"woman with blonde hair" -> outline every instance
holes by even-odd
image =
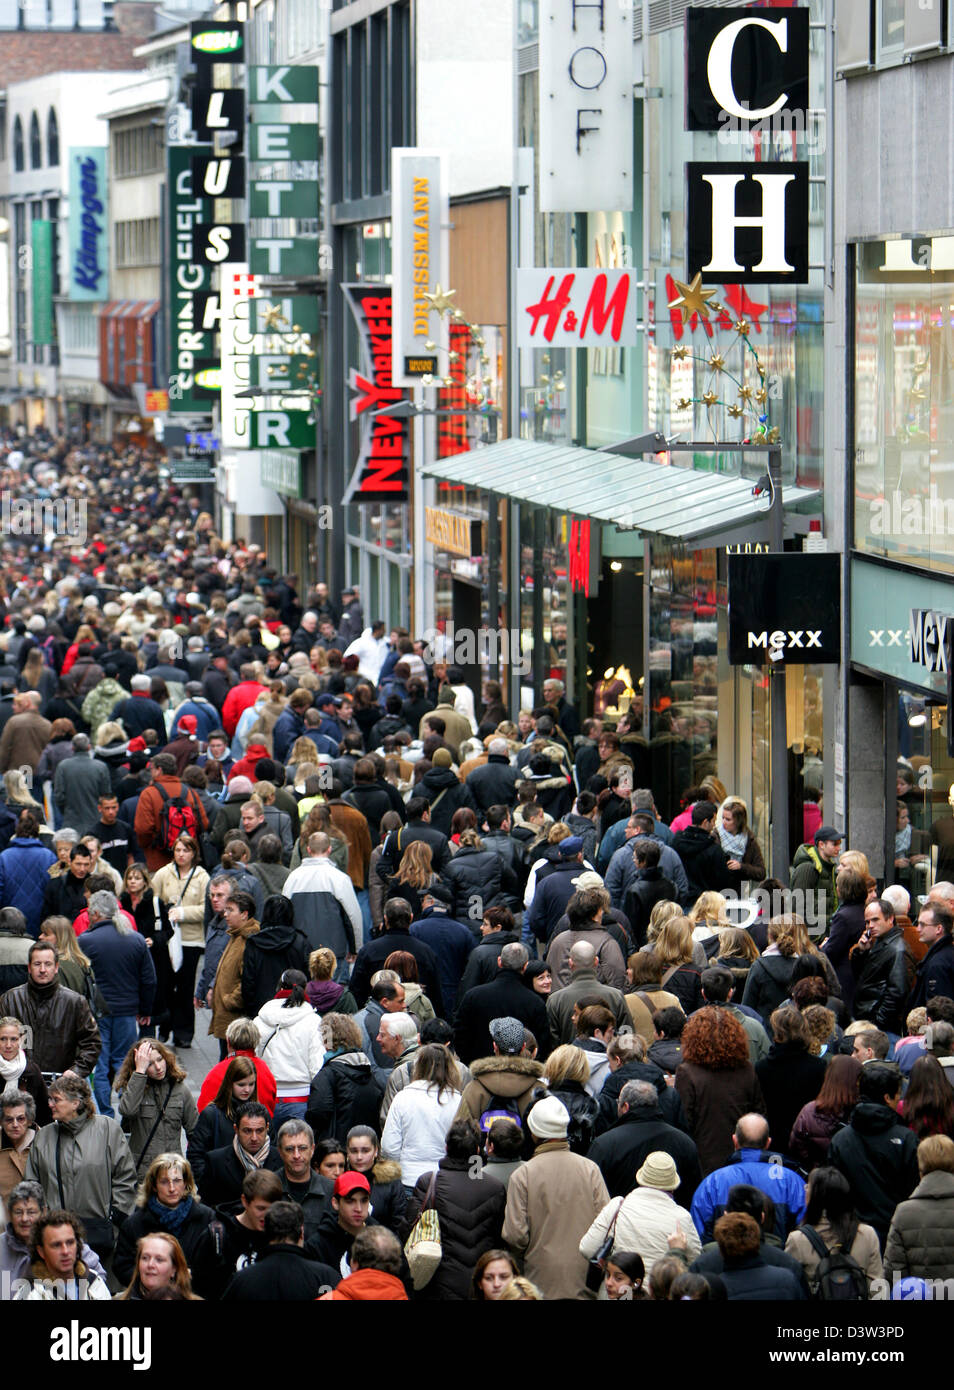
[[[17,814],[24,810],[30,811],[37,819],[41,827],[45,824],[45,809],[33,797],[22,770],[16,768],[7,770],[3,775],[3,801]]]
[[[343,1014],[353,1015],[358,1012],[356,1001],[348,988],[334,979],[338,964],[336,956],[330,948],[321,947],[309,954],[308,963],[310,978],[305,988],[305,995],[308,1002],[321,1017],[333,1011]]]
[[[572,1152],[585,1156],[596,1137],[596,1126],[600,1111],[599,1103],[585,1088],[590,1079],[590,1069],[586,1053],[578,1047],[563,1043],[551,1053],[544,1067],[543,1078],[548,1087],[548,1094],[560,1101],[570,1116],[567,1138]]]
[[[750,968],[741,1004],[757,1011],[768,1030],[772,1013],[782,1004],[789,994],[793,974],[798,955],[795,930],[796,922],[804,924],[796,914],[782,914],[771,919],[767,929],[768,944],[761,956]]]
[[[138,1172],[149,1165],[158,1154],[180,1151],[182,1129],[190,1136],[198,1120],[196,1104],[184,1070],[171,1049],[155,1039],[145,1039],[131,1047],[125,1058],[115,1082],[115,1088],[119,1096],[119,1110],[126,1122],[130,1150]]]
[[[416,840],[409,843],[403,852],[397,872],[388,879],[385,894],[385,902],[394,898],[404,898],[411,906],[414,921],[418,920],[423,913],[422,898],[425,890],[438,880],[433,868],[431,847],[425,840]]]
[[[735,997],[740,999],[752,964],[760,958],[758,948],[747,930],[729,925],[721,927],[718,932],[719,940],[715,963],[732,971],[735,982]]]
[[[719,931],[730,925],[723,895],[716,891],[705,891],[699,896],[688,914],[688,920],[693,930],[693,939],[697,941],[705,941],[717,935]]]
[[[701,972],[693,961],[693,933],[687,918],[680,915],[669,919],[663,925],[652,948],[655,955],[663,965],[660,987],[675,995],[687,1016],[702,1007]]]
[[[56,673],[46,664],[42,651],[35,646],[28,653],[16,687],[18,691],[37,690],[41,695],[40,713],[42,714],[49,700],[55,696],[58,684]]]
[[[531,867],[524,895],[524,906],[529,910],[536,888],[537,874],[543,867],[559,858],[559,845],[573,834],[571,827],[560,820],[550,826],[544,843],[538,846],[535,859]],[[584,861],[585,867],[593,868]]]
[[[85,623],[81,623],[71,644],[68,648],[64,659],[60,674],[62,679],[68,675],[79,656],[80,645],[86,643],[96,646],[97,639],[92,627]]]
[[[731,875],[730,886],[738,894],[743,882],[761,882],[766,876],[763,854],[756,838],[748,824],[748,808],[741,798],[730,796],[722,801],[717,819],[717,832],[720,844],[727,857],[727,866]]]
[[[127,1288],[115,1297],[114,1301],[162,1300],[165,1291],[170,1290],[171,1296],[188,1301],[202,1301],[193,1291],[189,1266],[178,1239],[167,1232],[158,1232],[152,1235],[140,1238],[136,1248],[133,1275]]]
[[[62,985],[89,1000],[94,998],[95,979],[91,963],[81,949],[71,922],[65,916],[50,916],[41,923],[38,940],[47,941],[55,947],[59,964],[58,976]]]

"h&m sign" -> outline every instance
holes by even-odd
[[[727,162],[687,163],[687,276],[700,274],[723,283],[807,283],[809,278],[809,166],[807,162]],[[805,128],[808,104],[808,12],[807,8],[721,9],[694,6],[687,11],[687,130],[751,130],[755,122],[784,120],[790,128]]]

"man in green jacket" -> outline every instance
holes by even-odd
[[[822,923],[827,930],[838,904],[836,886],[838,863],[843,841],[842,833],[830,825],[823,825],[816,831],[813,844],[803,844],[796,850],[790,877],[790,888],[803,894],[803,901],[794,903],[793,909],[804,917],[809,926]]]

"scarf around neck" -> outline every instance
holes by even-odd
[[[153,1195],[149,1199],[147,1205],[150,1212],[156,1219],[163,1231],[175,1235],[182,1227],[186,1221],[193,1207],[193,1198],[189,1195],[172,1208],[165,1206]]]
[[[267,1136],[265,1142],[257,1154],[253,1155],[249,1154],[241,1147],[237,1133],[233,1139],[233,1148],[246,1173],[263,1168],[270,1151],[270,1140]]]
[[[22,1046],[16,1057],[8,1062],[0,1056],[0,1077],[3,1081],[4,1087],[14,1084],[25,1071],[27,1060]]]
[[[735,834],[729,833],[720,825],[719,837],[722,848],[731,857],[741,860],[747,847],[748,837],[746,832]]]

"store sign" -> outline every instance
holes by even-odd
[[[195,21],[190,24],[190,42],[193,59],[196,63],[244,63],[244,24],[231,21]]]
[[[254,448],[303,449],[314,449],[316,444],[316,427],[313,420],[309,423],[310,416],[308,410],[290,408],[286,409],[274,409],[267,408],[254,410],[249,416],[250,446]],[[275,393],[280,405],[280,393]]]
[[[319,158],[319,130],[317,124],[306,123],[300,124],[288,122],[257,122],[250,126],[250,158],[259,161],[313,161]]]
[[[249,259],[250,268],[257,274],[296,277],[317,275],[319,266],[318,253],[318,241],[316,237],[252,237],[250,242]]]
[[[727,557],[728,585],[729,660],[731,664],[839,664],[841,647],[840,557],[834,553],[777,553],[767,554],[732,554]]]
[[[255,343],[254,335],[250,330],[250,303],[260,292],[259,282],[244,263],[228,263],[221,268],[220,277],[221,310],[220,325],[221,365],[221,443],[224,448],[251,448],[249,423],[253,403],[248,399],[239,399],[237,393],[249,388],[249,362]]]
[[[170,145],[167,152],[169,217],[167,239],[170,252],[167,297],[171,306],[169,378],[170,413],[205,414],[209,404],[209,395],[198,387],[194,377],[197,361],[208,359],[212,351],[212,333],[204,325],[199,312],[200,296],[209,292],[211,284],[211,266],[204,262],[194,262],[192,253],[193,229],[211,216],[210,200],[193,194],[190,147]]]
[[[203,156],[192,156],[193,186],[200,195],[216,198],[245,198],[245,159],[241,156]]]
[[[635,345],[637,337],[636,274],[631,270],[568,269],[564,270],[519,268],[517,272],[518,346],[524,348],[544,345],[558,347]]]
[[[539,75],[540,109],[539,207],[541,211],[633,210],[633,84],[634,80],[632,15],[629,4],[615,4],[610,0],[542,0],[540,7]]]
[[[49,345],[53,343],[53,273],[52,222],[42,219],[34,219],[31,224],[32,269],[31,281],[32,287],[32,340],[35,345]]]
[[[148,416],[153,416],[167,413],[169,406],[169,394],[167,390],[159,389],[145,389],[143,397],[142,413]]]
[[[302,482],[301,453],[284,451],[265,448],[260,453],[260,481],[262,486],[270,488],[282,495],[298,499],[302,498]]]
[[[761,8],[757,9],[690,7],[686,12],[687,75],[686,98],[686,130],[748,129],[753,122],[779,119],[786,129],[806,129],[809,97],[809,8]]]
[[[392,382],[392,300],[390,287],[376,284],[349,284],[342,287],[354,316],[359,336],[362,370],[352,369],[348,378],[352,394],[349,413],[351,421],[362,421],[360,452],[343,502],[356,504],[389,502],[402,503],[409,501],[410,445],[408,421],[388,411],[407,399],[405,392]]]
[[[440,152],[409,148],[392,149],[391,189],[392,291],[394,325],[392,376],[394,385],[411,385],[423,375],[438,373],[438,353],[444,328],[443,320],[432,319],[432,308],[426,296],[438,284],[448,284],[448,270],[443,253],[444,229],[447,219],[445,156]]]
[[[687,273],[732,283],[808,283],[809,274],[809,163],[757,164],[712,162],[687,164]]]
[[[319,71],[317,66],[310,65],[292,66],[253,66],[249,68],[249,100],[254,103],[268,105],[283,104],[317,104],[319,99]]]
[[[71,148],[69,159],[69,281],[68,296],[71,301],[105,301],[108,297],[108,261],[109,227],[107,207],[106,149],[101,147]]]
[[[241,223],[196,223],[192,230],[192,258],[194,263],[215,266],[228,262],[237,262],[245,259],[245,226]]]
[[[245,93],[240,89],[219,90],[208,86],[198,86],[193,89],[191,96],[192,131],[198,143],[211,143],[214,137],[230,133],[244,138],[245,124]]]
[[[425,506],[425,540],[440,550],[469,559],[476,553],[472,546],[472,530],[473,518],[462,514]]]
[[[255,178],[251,182],[249,192],[249,217],[254,218],[286,218],[305,219],[318,217],[318,185],[312,180],[299,181]]]
[[[910,658],[914,664],[924,666],[930,672],[940,672],[947,673],[949,669],[950,635],[954,628],[954,619],[952,615],[931,610],[912,609],[910,615]]]
[[[256,334],[298,334],[313,335],[318,333],[320,325],[320,315],[319,302],[317,296],[286,296],[279,299],[256,297],[252,306],[252,320]]]

